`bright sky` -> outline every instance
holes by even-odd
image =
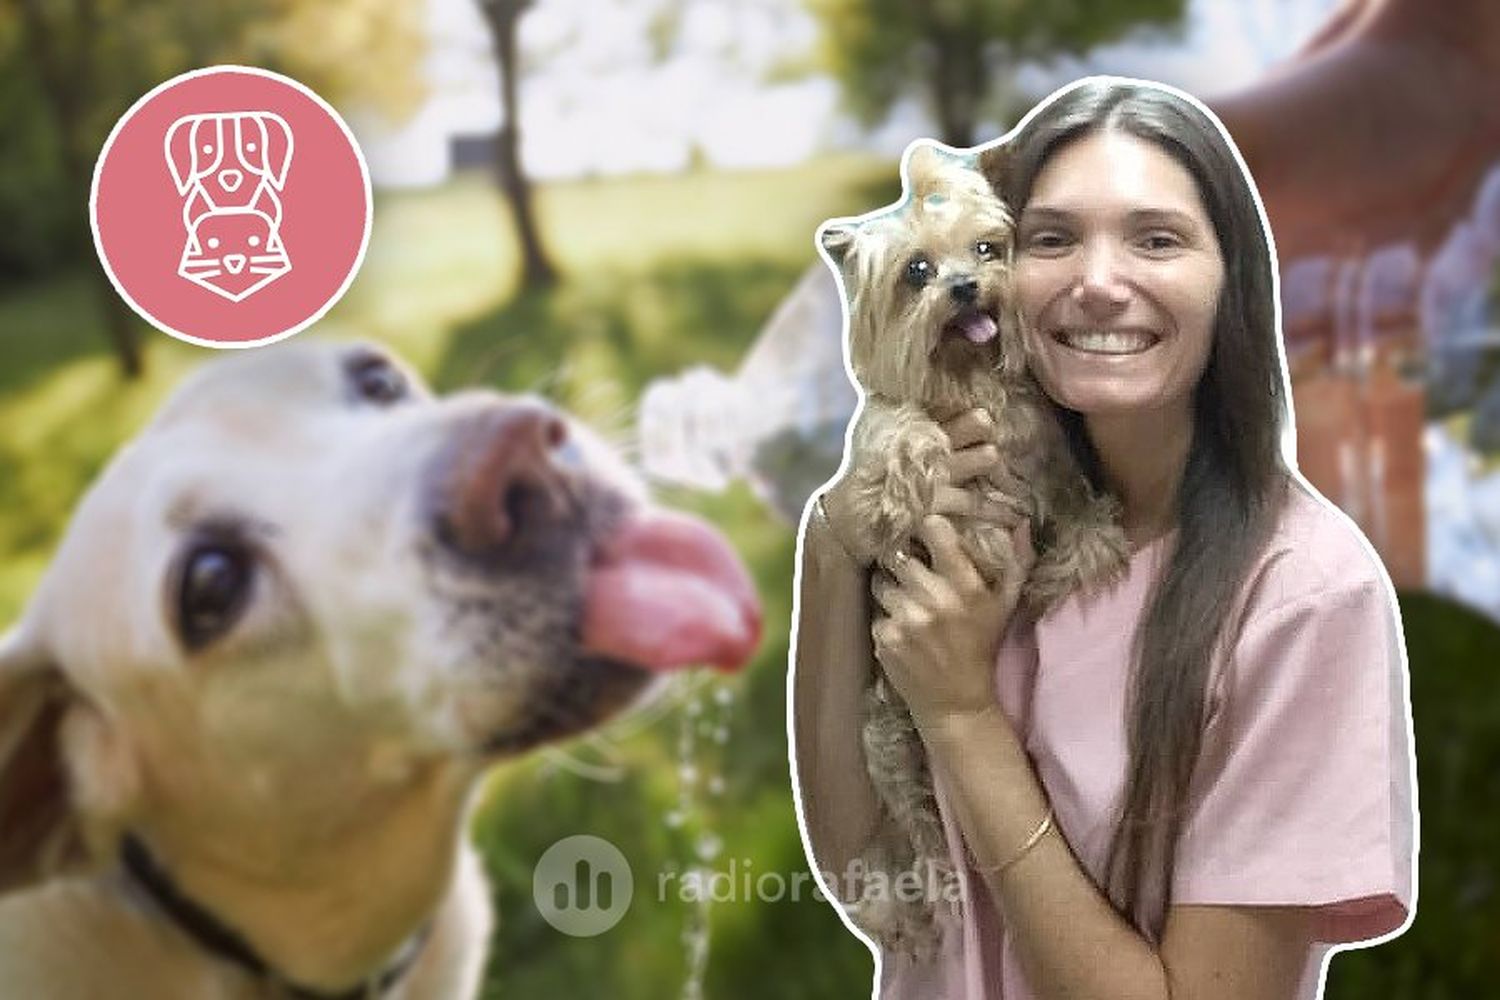
[[[532,176],[545,179],[623,173],[675,171],[689,165],[695,147],[706,161],[726,168],[789,165],[827,149],[864,147],[896,155],[911,139],[934,131],[917,101],[905,102],[875,131],[860,130],[839,111],[837,86],[827,76],[774,73],[811,57],[818,28],[799,0],[680,0],[683,18],[676,43],[663,59],[653,58],[650,41],[652,20],[671,0],[538,0],[521,21],[523,160]],[[1188,27],[1181,41],[1131,43],[1098,50],[1089,60],[1021,73],[1022,86],[1039,94],[1088,72],[1109,72],[1161,80],[1204,96],[1236,88],[1288,53],[1326,17],[1336,0],[1189,0]],[[431,48],[425,68],[431,95],[416,117],[395,130],[355,121],[376,185],[418,185],[438,182],[447,175],[449,136],[493,134],[500,121],[498,78],[487,32],[474,0],[428,0]]]

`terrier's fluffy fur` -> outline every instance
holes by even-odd
[[[828,222],[819,239],[843,285],[848,305],[848,345],[851,368],[865,394],[853,433],[848,471],[860,535],[840,540],[861,560],[885,562],[910,540],[946,475],[949,442],[938,422],[978,406],[992,417],[1003,464],[1023,487],[1008,492],[987,484],[969,487],[1031,519],[1039,556],[1023,590],[1024,605],[1037,613],[1074,589],[1108,580],[1124,565],[1127,549],[1112,500],[1094,495],[1072,457],[1049,405],[1030,376],[1011,292],[1014,220],[987,180],[1003,168],[1003,149],[988,150],[976,164],[924,143],[910,147],[904,169],[907,198],[893,210],[872,217]],[[891,876],[916,868],[924,886],[951,870],[922,743],[906,707],[875,668],[863,735],[870,775],[894,826],[871,850],[866,864]],[[935,943],[934,901],[906,902],[873,880],[864,898],[854,901],[854,918],[884,946],[911,953],[924,953]],[[993,523],[965,517],[956,526],[968,553],[987,580],[998,581],[1015,562],[1008,532]]]

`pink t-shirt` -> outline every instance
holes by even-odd
[[[1349,521],[1295,484],[1272,540],[1252,567],[1224,643],[1209,680],[1208,719],[1176,863],[1171,900],[1184,904],[1316,906],[1318,943],[1311,947],[1298,998],[1316,998],[1329,945],[1379,937],[1402,926],[1412,902],[1414,849],[1412,761],[1404,659],[1386,576]],[[997,664],[997,690],[1055,810],[1057,827],[1096,883],[1101,881],[1127,761],[1125,718],[1132,635],[1173,538],[1169,536],[1134,553],[1125,580],[1107,592],[1069,598],[1034,624],[1018,621],[1002,642]],[[1031,1000],[1012,942],[981,878],[963,868],[961,834],[947,809],[943,810],[951,853],[961,872],[962,901],[956,918],[945,922],[941,951],[930,964],[884,955],[879,993],[886,1000]]]

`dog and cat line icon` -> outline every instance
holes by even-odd
[[[282,206],[279,193],[284,189],[293,156],[294,140],[291,128],[281,116],[269,111],[188,114],[177,118],[167,130],[163,141],[167,165],[183,203],[182,220],[187,234],[177,272],[179,276],[233,302],[240,302],[292,271],[292,263],[281,238]]]

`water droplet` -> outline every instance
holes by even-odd
[[[716,775],[709,780],[707,787],[710,794],[715,795],[719,795],[724,791],[725,785],[723,778]]]
[[[666,815],[665,822],[669,828],[678,828],[684,824],[686,817],[680,810],[674,810]]]
[[[695,848],[698,857],[705,862],[715,859],[722,850],[723,844],[722,839],[712,834],[706,834],[697,841]]]
[[[685,708],[686,714],[690,717],[695,717],[701,714],[703,710],[702,702],[697,699],[688,702]]]
[[[728,742],[729,736],[729,731],[727,727],[721,726],[714,729],[713,736],[714,741],[720,744],[724,744]]]
[[[734,691],[728,687],[719,687],[715,692],[714,696],[715,700],[718,704],[727,706],[733,702],[735,698]]]
[[[691,764],[685,764],[679,768],[679,778],[685,784],[693,784],[698,779],[698,771],[697,767]]]

